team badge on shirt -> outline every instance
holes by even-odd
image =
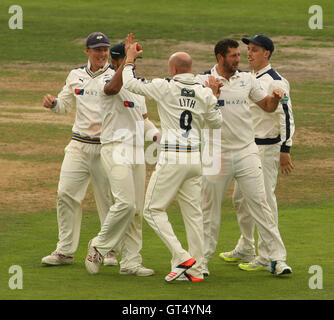
[[[183,88],[181,91],[181,96],[191,97],[195,97],[195,91],[193,89]]]
[[[240,83],[240,87],[245,87],[246,85],[244,80],[241,80]]]

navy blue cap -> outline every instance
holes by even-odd
[[[100,32],[93,32],[95,33],[91,33],[87,38],[86,43],[86,47],[90,48],[105,47],[110,47],[110,41],[108,37],[104,34]]]
[[[264,35],[260,34],[255,36],[251,38],[242,38],[242,42],[248,45],[250,43],[260,46],[271,52],[275,51],[274,50],[274,45],[272,40],[268,37]]]
[[[114,46],[110,49],[110,54],[113,59],[115,59],[122,58],[126,56],[125,51],[125,46],[124,42],[122,42]]]
[[[120,58],[124,58],[126,55],[125,50],[125,46],[124,42],[122,42],[114,46],[110,49],[110,52],[111,58],[116,59]],[[139,58],[143,58],[140,56],[136,57]]]

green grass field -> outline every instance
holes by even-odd
[[[332,235],[332,227],[328,220],[328,212],[334,210],[333,203],[324,203],[322,207],[315,209],[307,209],[281,210],[280,215],[280,226],[288,251],[288,261],[293,266],[294,274],[290,276],[277,278],[266,272],[251,274],[239,270],[235,264],[224,264],[215,257],[209,264],[212,275],[204,282],[199,284],[178,282],[167,285],[163,279],[168,272],[170,255],[167,249],[148,226],[144,227],[143,259],[145,266],[155,267],[156,275],[148,278],[136,278],[132,276],[120,276],[118,267],[101,267],[101,273],[95,276],[88,275],[84,267],[84,259],[87,253],[86,244],[95,235],[98,225],[96,213],[86,213],[83,218],[81,244],[72,266],[45,267],[40,264],[41,255],[48,254],[55,244],[57,229],[54,211],[27,213],[8,216],[1,215],[1,238],[5,236],[12,249],[1,248],[1,274],[8,274],[1,281],[1,298],[6,299],[92,299],[135,300],[140,299],[149,300],[161,299],[186,300],[257,299],[333,299],[333,266],[328,257],[331,251],[328,242]],[[231,248],[237,240],[238,230],[233,211],[224,209],[221,240],[218,248]],[[12,265],[20,265],[23,270],[23,290],[12,290],[6,287],[9,277],[7,267]],[[308,273],[311,265],[321,265],[324,275],[322,290],[313,290],[309,289],[309,279],[312,275]],[[171,208],[170,220],[176,225],[175,229],[179,237],[184,240],[182,222],[175,208]],[[320,235],[319,239],[315,239],[315,235]]]
[[[316,3],[322,6],[324,28],[320,30],[308,29],[308,8],[315,3],[311,0],[225,1],[217,0],[171,1],[129,1],[122,3],[115,1],[62,0],[57,2],[49,1],[23,0],[18,3],[23,8],[23,30],[8,29],[9,8],[14,2],[7,0],[1,0],[0,16],[0,91],[0,300],[78,300],[329,300],[334,299],[333,236],[334,224],[334,129],[333,125],[334,3],[324,0]],[[260,33],[273,37],[277,46],[272,62],[290,82],[296,128],[292,157],[296,168],[288,178],[279,175],[277,193],[279,208],[279,226],[288,254],[288,263],[293,269],[293,275],[285,277],[274,277],[269,272],[249,273],[238,270],[237,265],[223,263],[218,258],[218,252],[232,249],[240,236],[230,192],[222,205],[222,226],[216,254],[209,264],[211,276],[202,283],[165,283],[164,277],[170,270],[170,252],[145,222],[143,228],[143,264],[156,270],[154,277],[142,278],[119,275],[119,267],[101,267],[101,273],[93,277],[87,274],[84,265],[88,241],[99,232],[99,224],[91,188],[85,200],[80,244],[73,265],[56,267],[43,267],[40,259],[54,250],[57,241],[56,192],[63,151],[70,138],[74,114],[63,116],[52,115],[41,107],[42,96],[48,92],[55,94],[60,91],[69,70],[87,62],[83,50],[84,40],[89,33],[98,30],[104,32],[115,42],[132,32],[144,44],[144,60],[138,66],[138,72],[146,76],[166,76],[166,60],[173,49],[184,46],[195,57],[196,69],[208,70],[215,62],[211,48],[220,39],[228,36],[236,39]],[[186,247],[183,221],[176,202],[168,210],[177,234]],[[8,269],[14,265],[22,266],[23,273],[23,289],[11,290],[8,284],[11,276]],[[323,271],[323,289],[311,289],[309,267],[319,265]],[[150,119],[159,121],[154,103],[148,102]],[[245,54],[242,63],[247,67]]]

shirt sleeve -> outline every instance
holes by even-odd
[[[147,114],[148,111],[147,110],[146,102],[145,97],[142,97],[142,101],[141,106],[142,114],[144,114],[142,115]]]
[[[207,85],[205,83],[208,79],[208,75],[199,74],[197,75],[196,75],[194,80],[199,83],[205,86]]]
[[[207,125],[211,128],[216,129],[221,127],[222,123],[222,116],[221,111],[218,105],[217,99],[212,93],[210,88],[207,88],[208,93],[207,102],[208,107],[207,111],[204,115],[204,119],[205,119]]]
[[[288,98],[288,101],[281,103],[279,103],[278,107],[275,112],[279,115],[280,130],[281,142],[281,152],[289,152],[292,145],[292,138],[295,131],[295,126],[293,114],[292,109],[292,104],[290,96],[290,87],[288,82],[283,80],[275,80],[272,84],[270,89],[273,90],[278,88],[282,90]]]
[[[249,97],[253,102],[257,102],[263,100],[267,95],[261,83],[260,79],[256,79],[256,78],[254,75],[250,74],[251,80],[251,88],[249,93]]]
[[[137,94],[144,95],[157,101],[159,101],[165,93],[164,86],[164,82],[167,80],[161,79],[154,79],[150,81],[143,78],[141,79],[136,78],[134,72],[134,67],[131,63],[124,66],[123,73],[122,72],[123,86],[124,88],[132,92]]]
[[[72,73],[70,73],[67,78],[64,86],[56,99],[56,103],[54,107],[51,108],[53,112],[60,114],[64,114],[69,113],[72,109],[76,102],[76,100],[74,96],[73,91],[71,84]]]

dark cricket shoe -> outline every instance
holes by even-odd
[[[186,272],[185,272],[179,276],[176,280],[185,281],[195,282],[199,282],[204,281],[204,278],[198,278],[191,275]]]

